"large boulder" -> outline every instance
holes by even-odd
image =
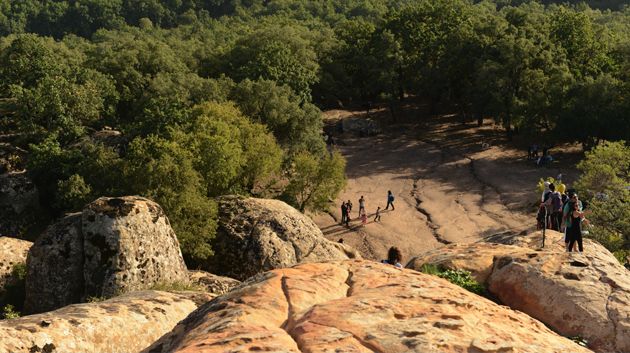
[[[327,261],[361,257],[358,253],[347,246],[327,240],[314,222],[294,208],[279,200],[248,198],[233,196],[219,197],[219,224],[213,246],[215,255],[209,272],[242,280],[261,272],[277,268],[289,267],[299,263]]]
[[[508,242],[526,246],[478,243],[465,245],[455,244],[431,251],[411,260],[406,267],[418,269],[425,263],[437,264],[449,268],[470,270],[479,281],[485,284],[488,289],[501,303],[526,313],[566,336],[578,336],[586,339],[590,348],[600,352],[630,352],[630,274],[604,247],[590,240],[585,241],[585,253],[565,253],[561,233],[550,232],[544,250],[536,249],[541,243],[541,234],[537,233]]]
[[[11,172],[0,175],[0,235],[5,235],[15,237],[29,238],[34,225],[38,223],[39,219],[42,215],[41,208],[39,202],[39,193],[33,181],[27,175],[25,171],[19,172]]]
[[[200,305],[214,298],[206,293],[185,292],[171,293],[155,291],[141,291],[120,296],[106,301],[72,305],[47,313],[28,316],[10,320],[0,321],[0,352],[24,353],[35,352],[59,353],[86,352],[114,353],[119,352],[137,352],[171,330],[181,320]]]
[[[188,275],[175,234],[167,218],[159,205],[147,199],[129,196],[114,198],[101,198],[90,204],[80,213],[69,215],[51,226],[39,237],[30,251],[27,262],[27,272],[25,311],[32,313],[52,310],[69,304],[83,301],[90,297],[109,297],[131,291],[149,288],[157,283],[188,282]]]
[[[538,321],[522,313],[496,304],[437,277],[378,263],[365,261],[345,261],[340,262],[303,264],[289,269],[279,269],[253,277],[237,289],[204,305],[192,313],[169,333],[143,351],[147,353],[170,352],[250,352],[254,351],[277,352],[389,352],[590,352],[573,342],[556,334]]]

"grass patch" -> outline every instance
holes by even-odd
[[[470,271],[446,269],[440,266],[430,264],[426,264],[421,267],[421,272],[428,274],[437,276],[445,279],[452,283],[457,285],[469,291],[479,295],[486,295],[486,288],[473,278]]]

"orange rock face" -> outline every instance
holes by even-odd
[[[249,352],[253,351],[276,352],[435,352],[589,352],[571,341],[556,334],[539,322],[522,313],[500,306],[437,277],[373,262],[356,260],[340,262],[304,264],[292,268],[275,270],[256,276],[245,282],[243,286],[202,306],[177,325],[174,330],[149,347],[143,352]]]
[[[440,265],[448,268],[469,270],[479,282],[485,283],[490,292],[504,304],[539,320],[564,336],[580,336],[587,341],[589,348],[599,352],[630,352],[630,273],[602,246],[590,240],[585,240],[584,253],[567,253],[564,249],[563,234],[548,230],[545,249],[538,249],[542,243],[541,231],[510,240],[509,245],[480,243],[451,245],[428,252],[411,260],[406,267],[418,269],[425,263]]]

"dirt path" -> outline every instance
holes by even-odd
[[[336,201],[337,206],[331,213],[312,216],[327,238],[335,241],[341,238],[347,243],[357,248],[366,258],[377,259],[384,258],[389,247],[393,245],[400,247],[407,259],[422,252],[453,242],[472,242],[491,235],[523,232],[534,227],[531,205],[536,199],[535,186],[540,177],[554,176],[563,171],[570,179],[574,173],[561,164],[550,168],[539,168],[524,160],[519,152],[492,143],[492,136],[499,133],[488,127],[478,128],[459,124],[445,118],[435,119],[432,125],[399,125],[377,136],[361,138],[349,136],[340,136],[338,148],[347,159],[348,185]],[[351,228],[339,225],[341,200],[351,200],[353,204]],[[385,207],[388,189],[395,194],[395,210],[383,211],[381,223],[373,222],[376,206]],[[362,194],[366,199],[366,208],[370,217],[367,225],[362,227],[358,218],[358,199]],[[482,141],[490,144],[482,149]]]

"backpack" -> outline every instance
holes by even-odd
[[[562,212],[562,210],[563,204],[561,196],[558,192],[554,192],[551,196],[551,201],[552,211],[555,212]]]

